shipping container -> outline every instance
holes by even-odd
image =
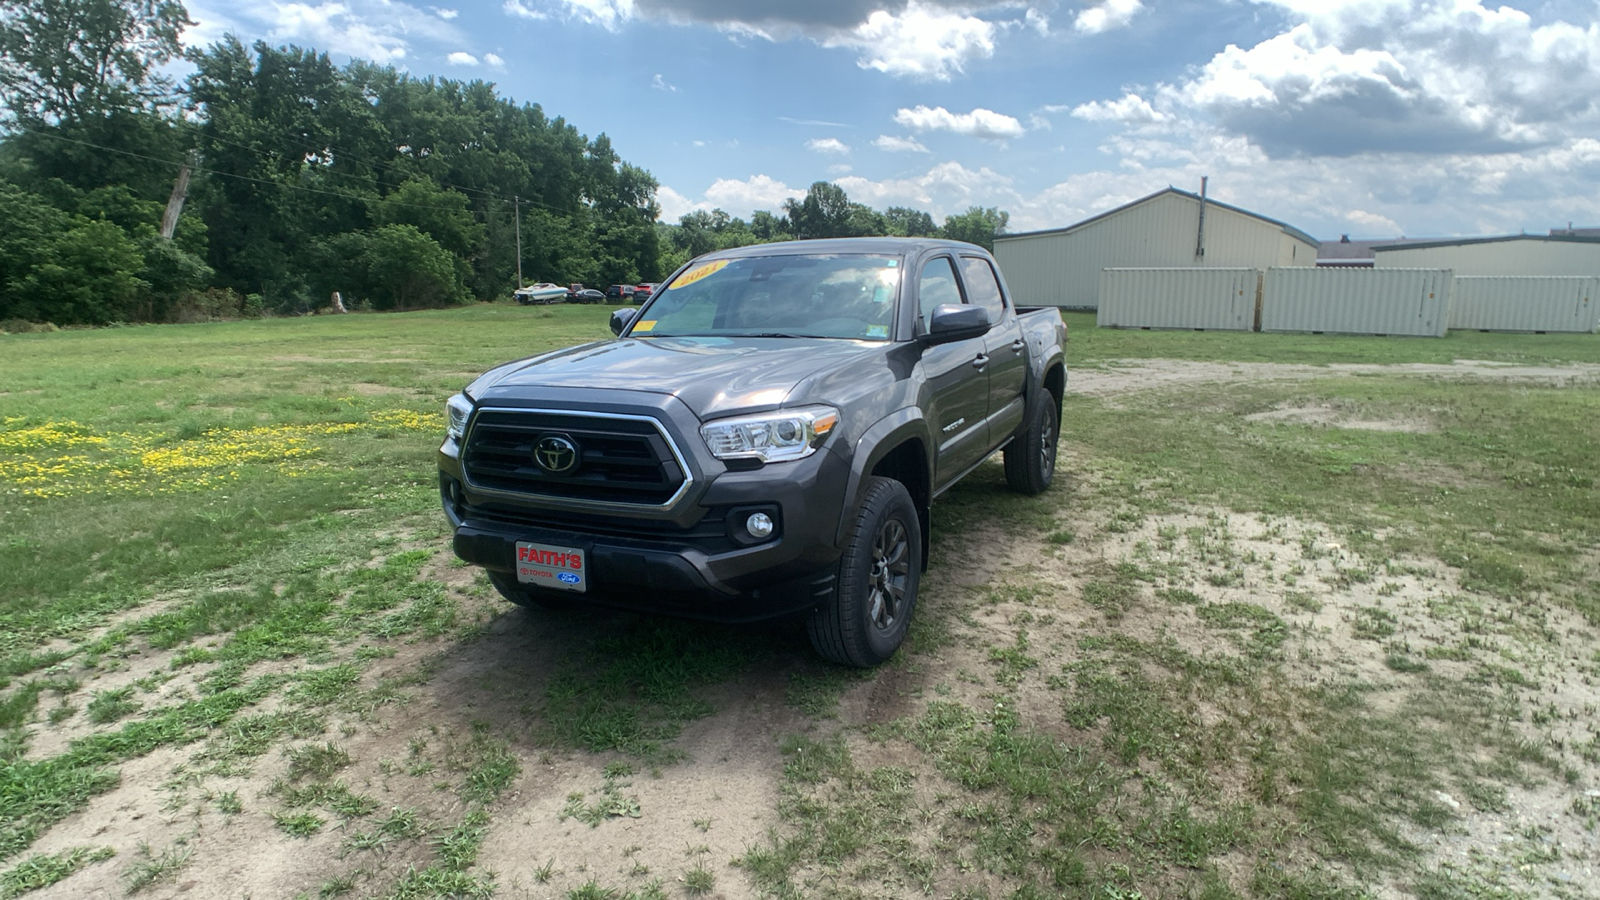
[[[1102,271],[1097,323],[1100,327],[1253,331],[1256,327],[1261,270],[1252,268],[1107,268]]]
[[[1275,267],[1267,270],[1264,281],[1261,320],[1261,331],[1427,336],[1443,337],[1449,324],[1453,274],[1447,269],[1375,269],[1291,268]]]
[[[1207,197],[1202,228],[1200,196],[1174,188],[1168,188],[1066,228],[996,236],[994,254],[1012,291],[1026,303],[1076,309],[1096,309],[1099,302],[1100,274],[1103,268],[1199,267],[1224,268],[1315,265],[1318,241],[1299,229]]]
[[[1511,277],[1459,277],[1455,277],[1455,295],[1450,320],[1450,328],[1519,332],[1569,332],[1592,333],[1600,329],[1600,277],[1545,277],[1533,276]]]

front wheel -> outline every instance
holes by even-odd
[[[916,603],[921,567],[920,527],[916,507],[904,485],[894,479],[871,477],[849,541],[839,563],[839,572],[833,596],[811,615],[807,627],[814,648],[823,657],[840,664],[868,668],[884,662],[896,652],[904,640]]]
[[[1059,437],[1057,413],[1053,395],[1046,392],[1039,399],[1025,427],[1003,450],[1004,468],[1008,484],[1014,490],[1027,495],[1036,495],[1046,490],[1052,481],[1057,457],[1057,445]]]

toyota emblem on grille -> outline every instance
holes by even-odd
[[[537,466],[548,473],[558,475],[568,474],[576,469],[579,461],[579,452],[576,443],[566,435],[555,434],[542,437],[535,445],[533,456]]]

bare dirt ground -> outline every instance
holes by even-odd
[[[1395,640],[1407,641],[1416,653],[1463,646],[1488,628],[1499,661],[1515,661],[1539,686],[1528,694],[1549,707],[1553,730],[1528,739],[1587,740],[1600,694],[1589,671],[1598,636],[1575,616],[1464,596],[1451,569],[1433,560],[1360,559],[1319,524],[1197,509],[1116,534],[1085,521],[1081,540],[1062,547],[992,535],[1002,558],[980,571],[936,564],[923,583],[930,607],[966,605],[999,586],[1026,584],[1039,588],[1026,600],[978,604],[973,614],[984,641],[963,641],[853,684],[840,697],[836,719],[814,719],[785,702],[789,674],[810,664],[801,638],[761,681],[724,684],[707,694],[716,713],[690,723],[673,745],[684,758],[661,764],[542,747],[523,726],[564,647],[605,620],[513,608],[499,601],[471,571],[450,566],[444,552],[424,576],[442,581],[483,630],[464,644],[450,638],[404,644],[365,671],[362,687],[413,674],[399,701],[333,717],[324,733],[296,745],[336,741],[354,760],[339,776],[387,810],[410,809],[438,832],[466,809],[447,779],[448,759],[479,722],[508,737],[521,771],[496,805],[478,859],[479,870],[495,873],[498,897],[562,897],[592,881],[624,892],[644,890],[656,878],[667,896],[685,895],[689,874],[700,868],[715,875],[707,897],[756,896],[748,876],[730,863],[779,827],[780,739],[790,734],[859,733],[862,728],[920,714],[938,685],[975,698],[989,643],[1005,643],[1024,607],[1030,612],[1035,644],[1050,646],[1056,660],[1074,652],[1062,636],[1094,627],[1102,620],[1081,598],[1087,572],[1122,562],[1186,566],[1193,600],[1175,603],[1146,588],[1117,624],[1126,634],[1171,639],[1203,657],[1242,653],[1237,633],[1206,627],[1196,615],[1202,605],[1249,604],[1288,624],[1283,658],[1292,677],[1310,684],[1356,679],[1398,708],[1415,678],[1385,663]],[[287,838],[273,820],[272,787],[288,768],[287,748],[274,749],[237,777],[194,777],[209,742],[162,750],[121,766],[121,784],[47,832],[29,852],[57,852],[86,845],[112,847],[117,852],[33,897],[120,896],[135,861],[167,854],[183,861],[172,878],[146,887],[141,897],[312,897],[334,875],[354,873],[352,896],[385,893],[405,871],[425,865],[426,844],[403,851],[351,848],[351,835],[365,824],[336,822],[308,839]],[[1450,830],[1413,834],[1434,862],[1499,871],[1533,865],[1580,896],[1600,893],[1600,838],[1566,811],[1585,786],[1548,782],[1510,789],[1499,812],[1480,812],[1456,796],[1437,799],[1461,815]],[[1600,365],[1546,368],[1459,361],[1456,365],[1304,366],[1146,360],[1071,373],[1069,390],[1102,398],[1181,385],[1289,381],[1376,373],[1577,386],[1600,383]],[[1348,428],[1427,430],[1426,421],[1372,422],[1319,407],[1277,409],[1261,418]],[[147,650],[86,684],[91,691],[123,686],[171,669],[171,654]],[[637,811],[588,824],[563,813],[575,794],[593,801],[609,789]],[[1023,690],[1024,711],[1046,731],[1061,728],[1057,700]],[[80,732],[70,724],[34,728],[31,755],[49,755]],[[1450,653],[1429,663],[1439,675],[1466,677],[1481,658]],[[179,676],[160,685],[161,697],[194,689]],[[1517,890],[1557,897],[1545,882],[1518,881]],[[227,813],[217,799],[232,791],[242,809]],[[1394,626],[1382,641],[1370,636],[1374,621]],[[890,751],[850,738],[863,755]],[[1340,575],[1355,570],[1378,573],[1362,583]],[[947,897],[963,885],[952,881],[934,892]],[[1373,885],[1380,894],[1400,895],[1393,885]]]

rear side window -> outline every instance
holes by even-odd
[[[924,264],[919,281],[919,306],[922,317],[926,320],[937,306],[949,304],[959,305],[963,302],[956,279],[952,261],[946,257],[939,257]]]
[[[961,263],[970,302],[988,309],[990,321],[994,323],[1000,322],[1004,311],[1004,301],[997,278],[990,263],[985,259],[977,257],[962,257]]]

